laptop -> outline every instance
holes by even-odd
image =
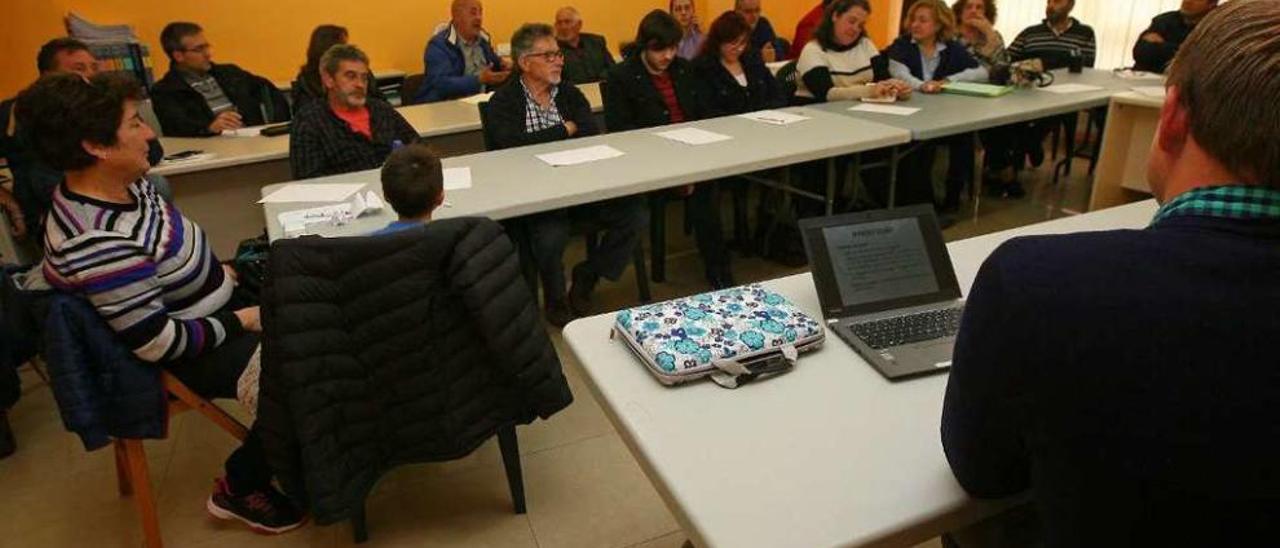
[[[800,226],[827,327],[845,341],[885,377],[894,380],[948,370],[964,304],[938,222],[930,205],[922,205],[801,220]]]

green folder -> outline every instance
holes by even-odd
[[[970,96],[994,98],[1010,93],[1014,90],[1014,86],[1002,86],[990,84],[959,82],[945,84],[942,90],[946,93]]]

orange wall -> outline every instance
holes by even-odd
[[[41,43],[65,33],[61,17],[71,10],[98,24],[129,24],[150,47],[159,77],[168,66],[158,43],[159,32],[169,20],[190,20],[202,24],[213,47],[215,60],[235,63],[278,82],[290,80],[302,62],[310,29],[321,23],[338,23],[350,28],[352,40],[370,54],[375,68],[394,68],[412,72],[421,71],[421,55],[428,33],[437,23],[447,19],[449,0],[220,0],[208,2],[175,2],[171,0],[9,0],[0,21],[0,97],[10,97],[35,78],[34,57]],[[586,30],[606,35],[613,46],[633,36],[639,19],[651,9],[667,7],[664,0],[489,0],[486,4],[486,27],[503,43],[520,23],[531,21],[551,21],[558,6],[574,3],[583,14]],[[789,38],[799,18],[815,6],[818,0],[763,0],[765,12],[781,35]],[[890,7],[880,0],[868,28],[872,37],[882,46],[889,35]],[[733,0],[703,0],[698,7],[702,20],[709,23],[716,14],[733,7]]]

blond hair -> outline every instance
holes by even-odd
[[[932,11],[935,20],[940,27],[936,39],[940,42],[952,40],[956,37],[957,29],[956,17],[952,10],[941,0],[915,0],[906,11],[902,25],[907,28],[918,9],[928,9]]]
[[[1280,0],[1237,0],[1224,3],[1210,12],[1182,45],[1168,72],[1167,85],[1178,89],[1182,106],[1188,111],[1190,131],[1200,146],[1234,175],[1245,178],[1245,182],[1280,188],[1280,111],[1275,98],[1280,97],[1280,12]]]

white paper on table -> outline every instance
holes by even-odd
[[[1166,98],[1166,88],[1163,86],[1139,86],[1131,88],[1133,91],[1144,96],[1161,99]]]
[[[367,185],[363,183],[335,184],[300,184],[296,183],[287,185],[260,200],[258,203],[324,202],[338,202],[347,200],[353,194]]]
[[[922,108],[906,107],[872,103],[862,103],[848,109],[850,111],[875,113],[902,116],[909,116],[919,112]]]
[[[809,117],[781,111],[771,110],[760,111],[742,114],[739,117],[759,122],[775,125],[787,125],[810,119]]]
[[[265,126],[252,126],[250,127],[246,127],[228,130],[223,130],[221,133],[222,136],[235,137],[257,137],[261,135],[261,132]]]
[[[573,166],[622,156],[625,153],[607,145],[599,145],[590,147],[569,150],[552,153],[537,155],[538,159],[554,167]]]
[[[1099,86],[1071,83],[1057,84],[1042,88],[1036,88],[1042,91],[1060,94],[1066,94],[1096,91],[1104,89]]]
[[[777,61],[770,63],[766,63],[766,67],[770,70],[772,74],[776,75],[781,69],[787,65],[791,61],[783,60],[781,61]]]
[[[493,95],[493,91],[488,93],[482,93],[474,95],[459,99],[459,101],[471,104],[477,105],[483,102],[489,101]]]
[[[460,190],[472,188],[471,168],[467,167],[459,167],[457,168],[445,168],[443,171],[443,180],[444,190]]]
[[[308,226],[316,224],[329,224],[340,225],[356,218],[383,210],[386,206],[382,198],[373,191],[356,192],[350,200],[340,203],[280,213],[277,218],[286,234],[293,234],[305,230]]]
[[[667,139],[691,145],[702,145],[725,141],[733,139],[733,137],[697,128],[690,127],[673,130],[654,133],[654,135]]]

